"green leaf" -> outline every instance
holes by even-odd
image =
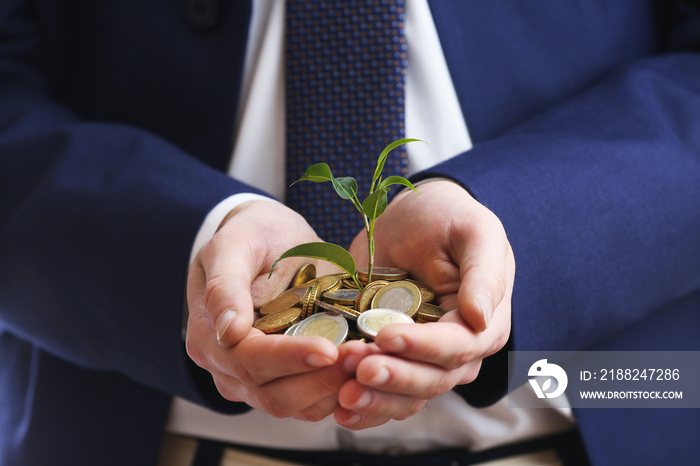
[[[386,161],[389,152],[395,148],[401,145],[411,142],[426,142],[419,139],[406,138],[395,141],[386,146],[381,153],[378,159],[377,165],[372,181],[372,187],[380,176]]]
[[[333,181],[333,176],[330,167],[325,163],[320,163],[310,166],[306,171],[302,177],[292,183],[290,187],[298,182],[303,181],[309,181],[318,182]]]
[[[352,199],[356,195],[358,188],[358,183],[354,178],[350,177],[339,177],[332,180],[335,190],[341,198],[346,199]]]
[[[273,264],[268,279],[271,275],[277,263],[281,260],[291,257],[306,257],[328,261],[336,265],[346,272],[354,277],[356,272],[356,265],[354,259],[350,253],[340,246],[331,243],[321,242],[314,242],[310,243],[305,243],[291,248],[282,254]]]
[[[380,182],[377,189],[382,189],[387,188],[391,185],[399,184],[407,187],[419,194],[417,190],[416,190],[411,182],[405,178],[400,176],[391,176]]]
[[[371,223],[385,211],[387,206],[387,194],[389,190],[388,188],[380,188],[382,189],[377,189],[364,200],[362,206],[364,211]]]

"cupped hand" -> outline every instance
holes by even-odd
[[[372,345],[350,342],[345,344],[345,366],[348,371],[355,370],[355,377],[344,384],[339,395],[339,406],[335,412],[336,422],[352,429],[361,429],[381,424],[391,419],[404,419],[419,412],[428,400],[447,392],[457,385],[472,382],[478,374],[483,358],[495,353],[506,344],[510,330],[510,310],[515,268],[513,254],[502,225],[495,215],[479,203],[459,185],[445,180],[435,180],[420,185],[420,195],[410,191],[402,192],[390,203],[382,217],[377,220],[375,229],[376,265],[398,267],[406,270],[435,290],[441,306],[449,311],[439,322],[426,324],[396,324],[382,329]],[[361,232],[350,249],[358,262],[366,261],[366,236]]]
[[[332,413],[337,404],[337,393],[348,377],[342,370],[338,349],[329,340],[319,337],[290,337],[282,335],[266,335],[253,327],[254,310],[286,289],[300,265],[299,260],[289,259],[280,262],[269,280],[268,275],[274,261],[287,249],[301,243],[320,240],[303,218],[289,208],[275,202],[258,200],[242,204],[228,215],[213,238],[198,252],[189,272],[187,290],[189,313],[186,342],[187,352],[196,364],[210,372],[220,394],[228,400],[244,402],[257,409],[277,417],[294,417],[310,420],[319,420]]]

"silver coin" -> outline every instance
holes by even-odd
[[[374,296],[372,300],[372,308],[384,308],[393,309],[404,313],[411,317],[415,315],[422,302],[422,298],[421,293],[417,286],[407,281],[397,281],[380,289]]]
[[[340,289],[331,291],[324,293],[323,300],[330,303],[335,304],[354,305],[354,302],[360,291],[356,289]]]
[[[298,321],[298,322],[290,326],[284,333],[285,335],[292,336],[296,335],[299,328],[303,321]]]
[[[378,308],[366,311],[359,316],[357,320],[357,326],[362,334],[369,338],[374,339],[382,328],[388,325],[399,323],[414,323],[413,319],[403,312],[391,309]]]
[[[299,322],[299,326],[294,333],[295,336],[321,336],[326,338],[333,342],[336,346],[340,345],[347,337],[349,328],[346,319],[334,312],[322,312],[314,314],[307,318]]]

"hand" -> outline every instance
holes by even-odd
[[[338,349],[329,340],[319,337],[290,337],[282,335],[267,335],[252,327],[255,309],[286,289],[300,265],[299,260],[290,259],[280,262],[269,280],[267,276],[274,261],[287,249],[299,243],[319,240],[312,228],[297,213],[278,203],[267,201],[251,201],[238,207],[228,215],[213,238],[198,253],[190,269],[187,287],[189,312],[186,343],[188,353],[195,363],[210,372],[221,395],[230,401],[243,401],[255,408],[277,417],[295,417],[308,420],[319,420],[332,413],[337,404],[337,392],[349,376],[342,372]]]
[[[455,183],[440,180],[423,183],[419,189],[421,195],[408,191],[401,193],[391,202],[383,216],[377,220],[375,229],[376,265],[403,268],[433,288],[440,298],[439,304],[449,311],[439,322],[426,324],[396,324],[383,329],[371,345],[347,342],[345,364],[347,371],[355,369],[356,377],[344,384],[339,395],[340,407],[334,412],[337,423],[352,429],[361,429],[384,423],[391,419],[404,419],[420,411],[428,400],[448,391],[456,385],[472,382],[478,374],[483,358],[496,352],[506,344],[510,329],[510,306],[515,268],[512,250],[499,219]],[[366,237],[362,232],[353,243],[351,251],[359,262],[366,258]]]

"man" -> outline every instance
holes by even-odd
[[[230,413],[247,409],[224,398],[242,399],[250,405],[271,411],[270,399],[252,389],[272,375],[256,372],[241,385],[226,369],[211,376],[191,365],[179,338],[179,309],[192,241],[209,209],[233,193],[258,191],[219,172],[227,165],[249,14],[246,4],[220,5],[217,20],[183,15],[180,3],[156,6],[125,2],[106,5],[14,2],[2,6],[1,92],[2,138],[2,286],[3,428],[9,430],[1,445],[7,462],[34,463],[63,454],[66,462],[140,463],[155,457],[172,394]],[[461,229],[434,229],[441,238],[435,251],[449,256],[447,281],[458,311],[448,342],[462,339],[470,329],[485,347],[466,358],[461,354],[426,362],[448,370],[439,385],[444,389],[474,379],[481,358],[506,343],[511,276],[508,240],[518,259],[518,282],[513,291],[511,349],[697,349],[698,260],[698,138],[698,40],[691,7],[620,1],[607,7],[546,4],[535,7],[506,2],[471,5],[432,1],[431,11],[475,148],[417,177],[448,177],[469,188],[479,205],[458,185],[426,182],[419,201],[404,194],[393,201],[376,232],[380,260],[418,272],[415,265],[435,262],[415,255],[426,229],[398,227],[408,212],[436,212],[422,202],[440,202],[446,219],[467,218]],[[578,412],[576,418],[593,463],[669,460],[658,454],[671,451],[679,462],[692,457],[689,443],[699,424],[685,412]],[[195,309],[203,294],[189,293],[191,311],[204,320],[188,325],[188,349],[196,360],[221,361],[225,350],[257,355],[235,359],[255,368],[275,351],[248,337],[251,313],[224,314],[224,309],[250,309],[252,275],[240,274],[235,288],[215,287],[207,306]],[[262,201],[241,205],[196,260],[189,286],[197,285],[197,270],[217,270],[217,243],[261,231],[284,239],[257,266],[262,267],[287,247],[316,235],[282,206]],[[420,408],[420,401],[398,397],[406,388],[380,384],[376,392],[400,403],[395,413],[376,408],[348,409],[380,369],[366,356],[338,387],[340,408],[331,403],[337,421],[359,429]],[[484,361],[476,381],[456,389],[477,405],[494,402],[506,393],[502,353]],[[402,355],[390,364],[425,360],[430,331],[384,334],[386,349]],[[342,376],[335,350],[314,340],[304,354],[315,354],[298,372],[321,366],[309,381]],[[477,248],[479,263],[502,265],[500,276],[489,266],[487,278],[466,278],[468,253],[449,251],[449,244],[478,244],[494,237],[501,248]],[[276,232],[252,223],[267,208],[273,218],[288,218]],[[656,433],[658,444],[645,437],[651,425],[679,426]],[[330,411],[324,406],[301,415],[313,419]],[[252,291],[274,292],[274,285],[253,283]],[[280,283],[294,272],[291,265],[280,271]],[[273,413],[295,416],[294,406]],[[436,387],[420,387],[418,400]],[[424,272],[433,277],[446,273],[440,269]]]

